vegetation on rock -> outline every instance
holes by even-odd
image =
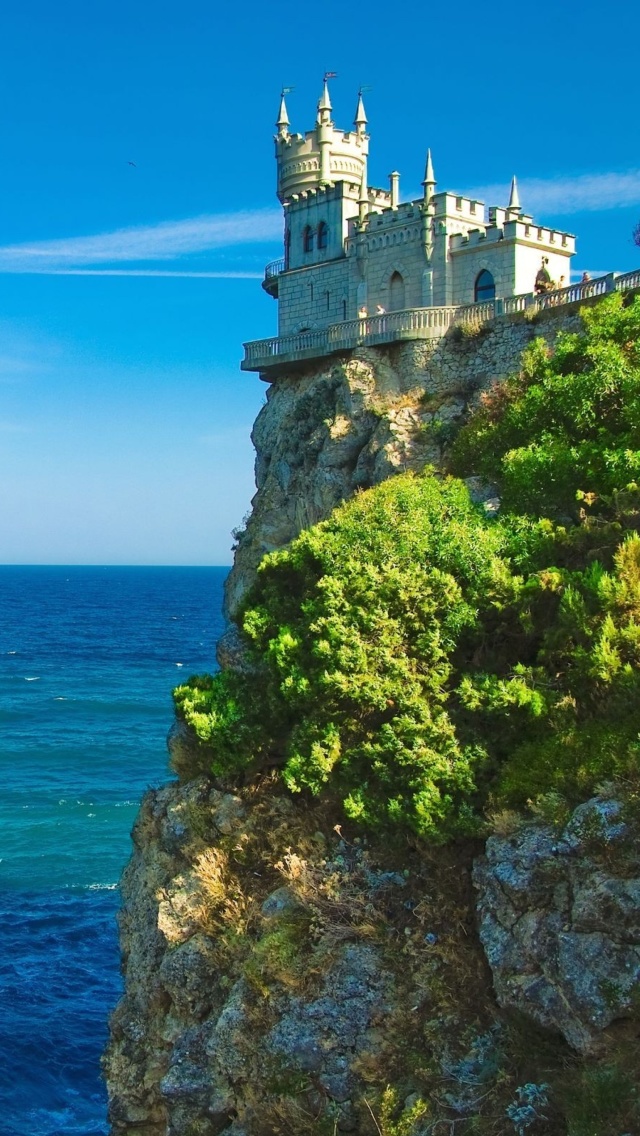
[[[452,473],[488,477],[498,485],[503,507],[497,519],[471,503],[464,482],[427,471],[420,477],[400,475],[340,506],[330,519],[301,534],[288,548],[266,557],[239,619],[252,669],[193,679],[174,693],[178,714],[199,737],[202,763],[217,776],[238,779],[265,765],[279,765],[288,788],[340,799],[348,816],[370,827],[400,826],[435,841],[480,830],[485,812],[562,792],[570,801],[582,800],[603,778],[635,779],[640,751],[640,489],[640,299],[627,304],[617,294],[583,312],[584,334],[560,336],[553,353],[539,339],[525,352],[520,373],[489,392],[452,447]]]

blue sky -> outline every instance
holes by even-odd
[[[631,270],[640,259],[630,233],[640,214],[637,60],[640,8],[629,0],[607,10],[590,0],[515,8],[511,5],[391,6],[376,1],[349,9],[333,0],[319,7],[292,3],[221,6],[197,0],[174,4],[138,0],[23,2],[0,11],[0,561],[11,563],[223,564],[230,561],[230,530],[242,521],[253,491],[253,456],[248,434],[266,393],[259,378],[239,373],[242,341],[276,333],[276,304],[260,290],[261,268],[280,253],[272,135],[281,85],[296,87],[288,100],[293,129],[311,129],[324,70],[339,73],[331,88],[335,121],[349,129],[360,84],[367,84],[372,183],[386,186],[389,169],[400,169],[403,197],[418,194],[426,147],[431,145],[439,187],[487,194],[487,204],[505,202],[511,175],[518,174],[523,208],[579,236],[576,270]]]

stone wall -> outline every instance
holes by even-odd
[[[496,319],[471,335],[453,327],[443,338],[359,349],[312,363],[278,377],[268,390],[268,401],[257,418],[252,435],[256,451],[256,493],[250,518],[240,538],[227,589],[227,612],[233,617],[263,555],[289,543],[301,530],[328,516],[340,502],[400,471],[422,469],[426,463],[441,464],[447,441],[481,391],[517,369],[522,350],[537,335],[552,343],[560,330],[577,330],[581,325],[576,305],[543,312],[528,320],[524,314]]]

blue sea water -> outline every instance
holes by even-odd
[[[107,1133],[106,1098],[99,1065],[107,1034],[107,1020],[121,989],[116,924],[117,882],[130,851],[129,834],[143,790],[168,778],[166,735],[172,720],[171,690],[183,677],[214,668],[214,643],[223,630],[221,603],[226,568],[2,567],[0,578],[0,1136],[90,1136]]]

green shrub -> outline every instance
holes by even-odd
[[[434,840],[478,831],[486,802],[494,810],[540,799],[539,812],[556,795],[571,804],[611,777],[637,781],[640,750],[640,493],[634,479],[640,468],[640,299],[625,307],[615,295],[584,313],[585,334],[561,336],[555,354],[537,340],[524,352],[521,373],[493,391],[454,444],[455,471],[463,475],[480,474],[497,482],[505,507],[496,521],[471,504],[464,484],[449,477],[400,475],[342,505],[328,520],[301,534],[286,550],[265,557],[239,623],[253,663],[251,672],[193,680],[175,692],[178,712],[208,748],[214,774],[238,779],[265,765],[278,765],[289,789],[327,795],[339,801],[348,816],[370,827],[400,826]]]
[[[423,478],[402,475],[340,507],[331,519],[302,534],[287,550],[266,557],[240,623],[260,670],[249,678],[226,674],[193,687],[180,687],[176,695],[179,712],[212,747],[214,772],[241,770],[249,762],[280,761],[285,781],[292,790],[328,791],[339,796],[348,815],[369,824],[402,823],[427,836],[473,826],[474,769],[484,758],[482,747],[461,745],[447,710],[454,650],[477,627],[479,606],[506,602],[512,581],[499,555],[501,532],[486,525],[469,501],[465,487],[451,479],[440,481],[430,474]]]
[[[640,478],[640,298],[625,306],[621,294],[614,294],[593,308],[583,308],[584,334],[561,334],[553,351],[539,338],[525,350],[520,373],[486,393],[480,411],[461,432],[454,447],[452,470],[466,475],[470,470],[500,484],[504,507],[510,511],[548,517],[569,516],[576,523],[584,506],[578,500],[578,492],[588,504],[605,505],[605,512],[612,514],[611,495]]]

